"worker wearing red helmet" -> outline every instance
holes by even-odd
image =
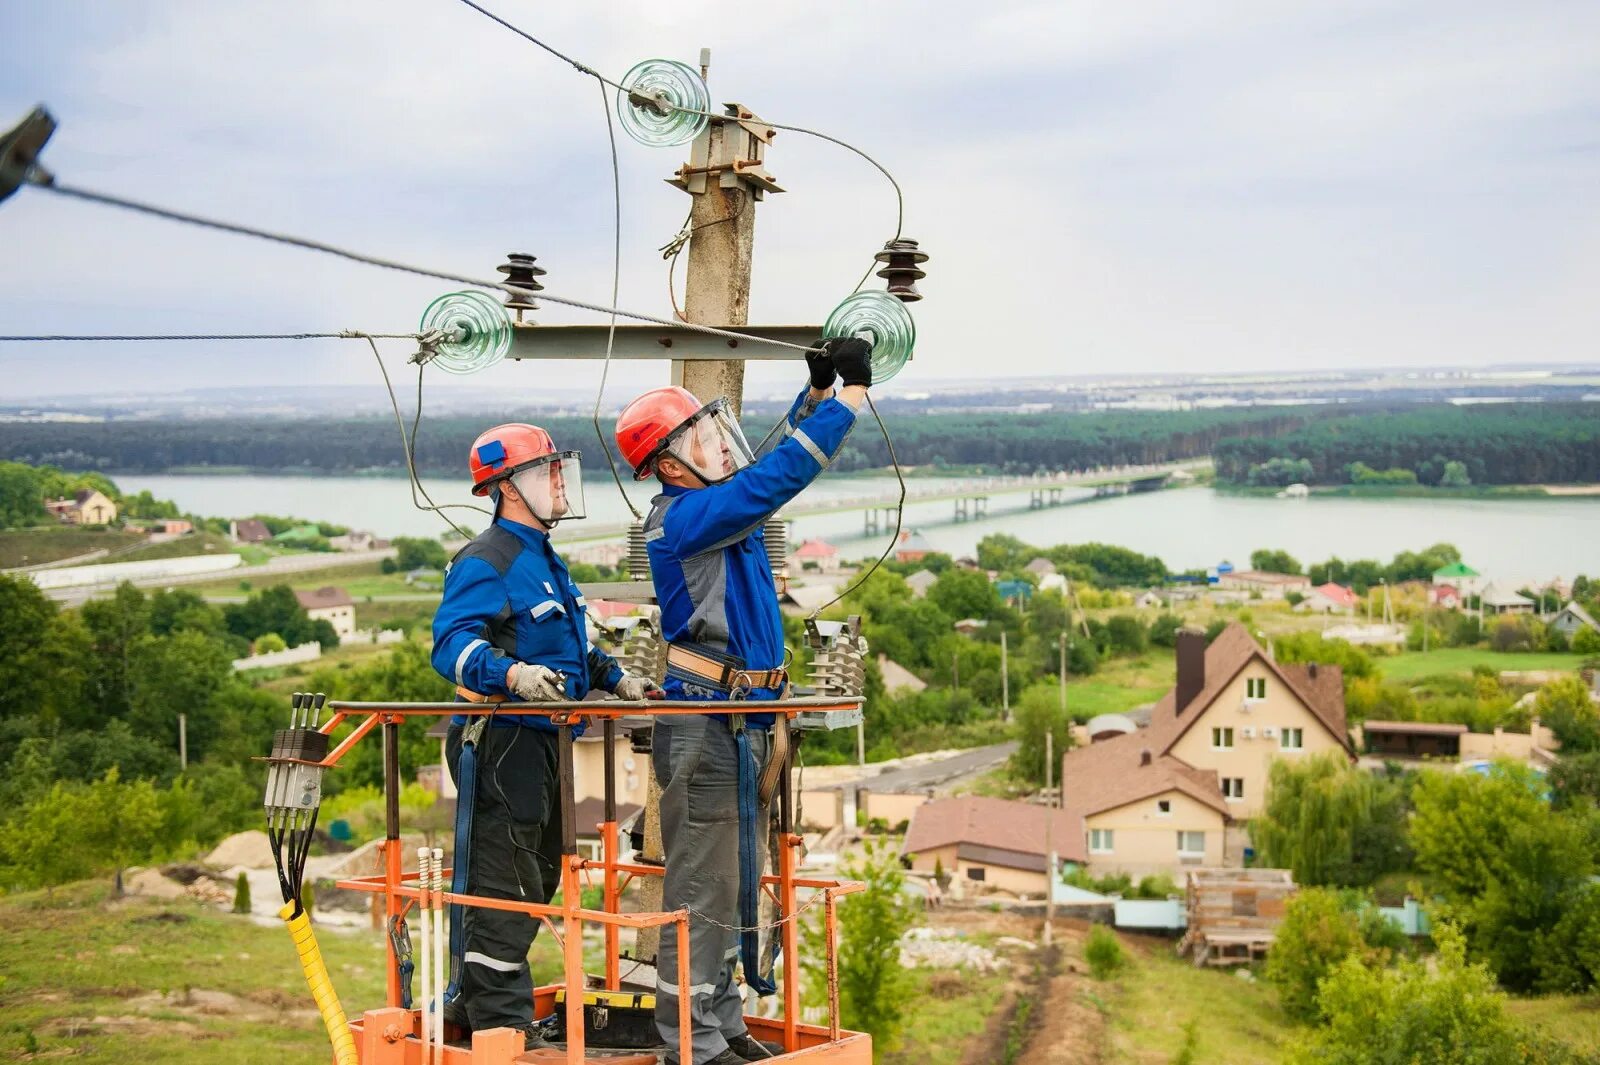
[[[657,960],[656,1022],[672,1063],[677,1063],[679,996],[690,995],[694,1065],[727,1065],[764,1059],[781,1050],[748,1035],[733,962],[740,957],[746,983],[763,995],[773,987],[761,974],[755,933],[730,930],[755,926],[770,797],[756,785],[770,748],[773,714],[754,712],[756,703],[779,698],[787,687],[783,628],[762,530],[766,521],[824,471],[841,449],[871,382],[870,345],[858,338],[828,339],[807,357],[810,379],[786,416],[782,441],[755,460],[729,406],[721,399],[704,405],[683,388],[658,388],[629,403],[618,419],[615,438],[639,481],[654,475],[662,485],[643,526],[668,652],[666,698],[735,700],[740,713],[660,717],[654,727],[652,749],[666,859],[662,909],[690,910],[690,987],[677,985],[677,946],[673,937],[663,936]]]
[[[657,687],[649,679],[627,675],[610,656],[587,642],[585,600],[548,538],[552,526],[585,516],[578,452],[557,450],[548,432],[534,425],[507,423],[479,435],[468,456],[474,495],[493,497],[497,507],[492,525],[456,554],[446,576],[442,601],[434,617],[432,664],[457,687],[458,699],[475,702],[579,700],[598,687],[630,700],[642,698]],[[559,819],[561,795],[557,779],[557,734],[545,716],[510,714],[453,718],[446,739],[446,762],[458,789],[453,891],[546,903],[560,882],[560,836],[548,827]],[[446,1018],[473,1030],[510,1026],[524,1030],[529,1047],[544,1044],[533,1024],[532,984],[526,958],[539,923],[525,914],[451,906],[452,969]]]

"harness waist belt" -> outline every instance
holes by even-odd
[[[709,654],[682,644],[670,644],[667,653],[668,670],[687,675],[725,690],[769,690],[781,692],[788,683],[787,669],[749,670],[741,668],[737,659]]]
[[[464,700],[475,703],[496,703],[508,701],[506,697],[501,695],[486,695],[472,691],[464,687],[459,686],[455,689],[457,695]]]

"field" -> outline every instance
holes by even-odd
[[[0,568],[10,568],[66,559],[103,549],[112,551],[138,544],[142,539],[141,535],[103,528],[62,526],[12,530],[0,532]]]
[[[1475,666],[1485,666],[1495,671],[1576,670],[1585,659],[1582,655],[1537,652],[1525,653],[1501,653],[1479,648],[1446,648],[1424,652],[1408,652],[1378,659],[1378,665],[1385,677],[1392,680],[1407,681],[1430,675],[1470,673]]]
[[[1120,713],[1141,705],[1158,701],[1174,683],[1175,665],[1172,651],[1167,648],[1156,648],[1136,658],[1120,658],[1107,661],[1092,675],[1081,679],[1068,677],[1067,698],[1068,710],[1077,720],[1086,720],[1100,714]]]

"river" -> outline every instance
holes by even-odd
[[[1254,548],[1283,548],[1304,562],[1338,557],[1389,559],[1396,553],[1442,541],[1456,543],[1468,563],[1493,579],[1517,582],[1600,573],[1600,496],[1553,499],[1384,499],[1327,497],[1298,500],[1234,496],[1201,487],[1081,502],[1051,510],[1029,511],[1026,494],[993,497],[989,518],[953,524],[951,502],[909,505],[905,525],[920,532],[936,549],[959,555],[971,553],[981,537],[1000,531],[1039,545],[1100,541],[1159,556],[1174,570],[1211,566],[1226,559],[1243,566]],[[382,535],[434,535],[444,527],[435,515],[413,509],[406,481],[400,478],[226,475],[116,475],[116,482],[126,492],[145,490],[177,502],[182,509],[207,515],[289,514],[372,530]],[[863,537],[860,511],[797,518],[791,533],[795,541],[819,535],[838,545],[847,558],[876,554],[889,534]],[[893,478],[873,476],[823,477],[807,491],[815,497],[845,499],[894,490]],[[590,526],[624,522],[629,515],[609,478],[588,478],[585,484]],[[474,503],[461,481],[429,478],[422,483],[438,503]],[[641,508],[649,500],[645,487],[629,483],[630,495]],[[940,485],[939,479],[918,478],[917,487]],[[453,511],[454,516],[483,520],[470,512]]]

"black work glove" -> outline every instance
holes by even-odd
[[[804,354],[809,372],[809,382],[811,387],[820,391],[829,389],[833,386],[837,373],[830,353],[826,349],[828,342],[824,339],[820,339],[813,344],[812,349],[821,348],[825,350],[809,350]]]
[[[870,386],[872,382],[871,357],[872,345],[858,337],[830,338],[825,343],[841,383],[846,386],[856,385]]]

